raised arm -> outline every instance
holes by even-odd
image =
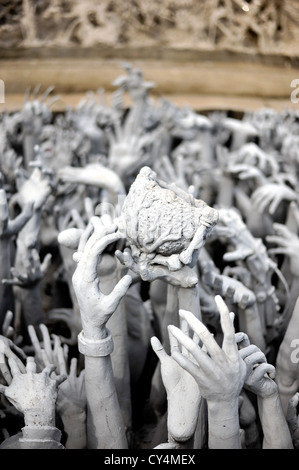
[[[98,217],[92,217],[86,229],[80,239],[78,249],[74,256],[77,266],[73,276],[73,284],[81,314],[82,330],[78,337],[79,350],[85,357],[85,380],[87,403],[87,448],[110,449],[124,449],[128,446],[122,417],[115,386],[110,354],[113,350],[113,340],[110,332],[106,327],[107,322],[118,306],[121,300],[125,295],[132,281],[131,277],[127,275],[120,280],[109,295],[104,295],[100,288],[97,267],[102,254],[107,246],[120,238],[120,234],[116,233],[117,228],[114,224],[106,228]]]
[[[177,350],[172,353],[172,357],[196,379],[202,397],[207,400],[209,429],[208,444],[210,449],[241,449],[238,407],[239,396],[244,382],[246,371],[246,366],[239,354],[235,340],[233,322],[233,314],[229,310],[220,296],[214,296],[219,311],[223,333],[223,342],[221,348],[217,343],[205,325],[190,312],[180,310],[180,315],[186,320],[190,327],[201,340],[206,351],[175,326],[170,326],[171,331],[180,344],[186,348],[193,355],[194,362]]]

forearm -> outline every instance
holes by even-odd
[[[238,400],[237,398],[229,402],[214,402],[208,401],[208,422],[209,428],[208,445],[209,449],[241,449],[240,433],[238,409]]]
[[[193,313],[197,318],[201,320],[200,302],[199,293],[199,288],[198,284],[194,286],[186,288],[179,287],[178,291],[178,295],[179,309],[187,310]],[[193,267],[194,275],[196,275],[196,268]]]
[[[125,449],[128,447],[125,433],[125,429],[115,387],[114,378],[110,355],[102,357],[95,357],[85,356],[85,380],[87,403],[87,434],[88,448],[105,449]]]
[[[110,332],[105,327],[89,329],[86,323],[83,330],[78,336],[79,351],[85,356],[85,382],[87,405],[87,442],[88,448],[103,449],[127,449],[127,443],[124,424],[118,399],[111,359],[111,354],[113,350],[113,342]]]
[[[266,346],[265,339],[263,333],[263,328],[261,320],[256,303],[244,309],[239,310],[240,323],[242,324],[241,329],[243,331],[247,334],[249,338],[251,343],[256,345],[261,351],[265,352]]]
[[[2,327],[5,316],[8,310],[14,311],[14,296],[12,286],[9,284],[3,284],[0,280],[0,331],[2,331]],[[11,279],[11,274],[10,267],[11,269],[10,248],[10,239],[0,239],[0,279]]]
[[[86,411],[74,407],[61,414],[61,418],[63,423],[65,433],[67,434],[67,439],[65,445],[66,449],[87,449],[87,441],[86,426],[87,422],[86,415]]]
[[[266,398],[258,397],[258,409],[262,427],[264,436],[263,443],[263,449],[292,449],[293,447],[292,440],[288,425],[284,416],[278,392]]]

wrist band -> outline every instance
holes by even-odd
[[[82,330],[78,335],[78,346],[79,352],[87,356],[94,357],[98,357],[110,355],[113,351],[114,347],[113,339],[109,330],[107,328],[108,335],[106,338],[99,340],[93,340],[85,338]]]

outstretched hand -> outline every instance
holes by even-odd
[[[118,306],[121,300],[125,295],[132,281],[131,275],[126,275],[121,278],[110,294],[106,295],[101,292],[97,268],[103,253],[107,246],[119,240],[121,236],[117,231],[117,225],[105,226],[99,217],[92,217],[87,227],[81,236],[77,250],[73,256],[74,260],[78,263],[72,279],[73,285],[80,310],[83,330],[85,335],[90,338],[98,338],[98,334],[102,335],[106,333],[105,325]]]

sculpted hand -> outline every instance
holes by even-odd
[[[40,259],[37,249],[28,249],[28,257],[23,260],[26,272],[22,275],[16,268],[12,267],[11,270],[13,277],[12,279],[2,279],[2,284],[9,284],[17,286],[24,288],[29,288],[39,283],[46,273],[51,263],[52,257],[50,253],[46,255],[41,264]]]
[[[16,180],[17,186],[18,191],[16,195],[17,200],[21,207],[23,207],[27,204],[33,204],[34,210],[38,210],[42,208],[42,207],[53,190],[52,179],[50,174],[38,167],[35,167],[29,177],[25,175],[23,171],[19,169]]]
[[[12,383],[8,386],[0,385],[0,392],[4,394],[9,401],[15,406],[17,410],[24,413],[25,426],[55,426],[55,403],[57,396],[58,385],[65,379],[65,376],[57,376],[55,379],[51,378],[51,373],[55,370],[55,366],[48,366],[40,373],[36,373],[36,365],[33,358],[30,356],[27,360],[26,371],[22,372],[14,358],[8,360],[12,376]]]
[[[20,347],[16,346],[14,342],[10,339],[0,335],[0,370],[7,384],[11,384],[12,378],[11,373],[8,364],[9,359],[14,359],[17,364],[18,368],[23,372],[25,371],[24,361],[26,361],[27,357],[23,350]]]
[[[284,200],[289,202],[297,200],[297,196],[296,192],[286,185],[282,184],[268,183],[259,188],[255,190],[251,197],[252,204],[254,209],[261,213],[265,212],[267,208],[270,215],[273,215],[281,202]]]
[[[131,276],[126,275],[119,281],[110,294],[105,295],[101,292],[97,270],[97,266],[106,247],[112,243],[120,239],[120,234],[116,232],[117,228],[116,225],[104,226],[99,217],[93,217],[81,237],[77,252],[74,253],[74,260],[78,263],[72,279],[73,285],[80,309],[83,329],[85,335],[90,338],[94,338],[98,339],[98,335],[106,334],[105,325],[118,306],[121,300],[125,295],[132,281]]]
[[[151,337],[151,344],[161,363],[161,370],[162,380],[167,393],[168,409],[167,420],[168,434],[171,439],[178,442],[184,442],[190,439],[194,434],[198,418],[199,408],[201,398],[197,383],[193,377],[173,359],[172,355],[174,351],[180,351],[178,342],[169,329],[169,335],[171,354],[167,354],[160,341],[155,337]],[[189,330],[187,322],[181,318],[181,328],[189,337]],[[192,361],[192,356],[182,347],[182,353]],[[194,341],[198,343],[198,338],[194,337]]]
[[[280,254],[288,256],[290,263],[290,269],[293,275],[297,277],[299,276],[299,239],[297,234],[289,230],[287,226],[282,224],[274,223],[273,227],[277,235],[270,235],[266,237],[267,242],[276,244],[278,248],[270,248],[268,251],[269,254]]]
[[[235,334],[236,342],[240,346],[239,353],[247,367],[246,377],[244,384],[244,388],[263,398],[265,398],[277,393],[277,386],[273,379],[275,378],[275,367],[267,362],[265,354],[255,345],[250,343],[247,335],[243,332]]]
[[[243,386],[246,375],[246,366],[239,354],[235,340],[235,334],[233,324],[233,313],[229,312],[223,300],[220,296],[215,296],[215,300],[219,310],[222,329],[223,331],[223,343],[221,348],[216,342],[212,335],[203,323],[199,320],[190,312],[180,310],[180,316],[185,319],[189,326],[196,334],[200,338],[208,353],[204,352],[202,347],[196,343],[179,329],[173,325],[169,326],[170,331],[178,341],[180,345],[187,349],[195,361],[192,361],[187,357],[177,350],[173,351],[172,356],[175,360],[195,378],[202,396],[213,403],[228,402],[239,397],[240,392]]]
[[[241,282],[231,277],[220,274],[213,270],[210,264],[207,262],[203,269],[202,279],[208,286],[212,288],[214,293],[223,297],[230,301],[232,303],[237,304],[243,308],[245,308],[256,302],[256,298],[253,292],[249,289]]]

